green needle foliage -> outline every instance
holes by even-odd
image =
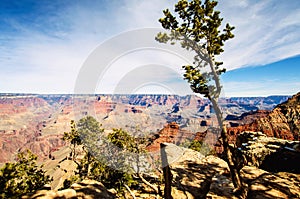
[[[123,150],[125,150],[131,152],[137,152],[138,145],[134,138],[127,132],[121,129],[113,129],[113,132],[108,135],[108,140],[117,147]]]
[[[234,37],[231,31],[235,28],[227,24],[221,33],[220,29],[222,24],[222,18],[220,18],[220,12],[214,10],[217,4],[216,1],[207,0],[203,3],[199,0],[194,0],[190,1],[184,0],[179,0],[177,4],[175,4],[175,9],[176,15],[174,15],[167,9],[163,11],[164,17],[159,20],[163,28],[170,31],[169,33],[159,33],[156,38],[156,40],[162,43],[170,42],[172,45],[178,42],[180,42],[182,48],[194,52],[195,54],[193,65],[182,66],[185,71],[184,77],[190,84],[192,90],[196,93],[202,94],[206,97],[211,98],[218,98],[221,91],[221,87],[218,76],[225,72],[227,69],[219,67],[224,63],[215,61],[215,56],[220,55],[223,51],[224,42]],[[209,85],[210,81],[214,81],[216,85]],[[206,67],[210,68],[210,70],[203,71]]]
[[[37,156],[32,153],[28,150],[24,152],[20,152],[17,156],[17,161],[13,163],[6,163],[0,170],[0,198],[18,198],[25,194],[32,193],[37,190],[41,188],[46,184],[52,182],[49,176],[44,173],[46,172],[42,169],[43,165],[38,167],[37,162]]]

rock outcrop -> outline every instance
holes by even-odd
[[[234,188],[230,176],[228,167],[225,161],[215,156],[209,156],[205,157],[197,152],[192,150],[184,149],[172,144],[167,144],[166,149],[168,156],[173,157],[179,154],[182,154],[176,160],[170,163],[171,172],[173,176],[172,187],[172,194],[174,198],[188,199],[197,198],[237,198],[233,193]],[[286,172],[275,173],[266,171],[253,166],[246,166],[241,169],[241,174],[248,187],[248,198],[254,199],[271,198],[300,198],[299,186],[300,182],[300,175]]]
[[[244,165],[255,166],[271,172],[287,172],[296,173],[300,174],[300,141],[292,141],[274,138],[275,137],[268,137],[264,134],[260,132],[243,132],[242,134],[238,135],[236,144],[238,152],[237,154],[241,154],[240,163],[242,160]]]
[[[238,199],[234,194],[234,187],[232,182],[227,164],[225,161],[215,156],[205,156],[198,152],[169,143],[164,143],[164,151],[166,152],[168,161],[172,176],[171,189],[171,193],[174,199],[187,199],[210,198],[219,199],[224,198]],[[244,148],[246,154],[251,154],[249,156],[252,163],[241,168],[241,175],[248,188],[247,198],[251,199],[274,198],[300,198],[299,186],[300,184],[300,174],[288,172],[281,172],[275,173],[254,166],[255,164],[261,167],[268,156],[274,153],[284,153],[284,151],[278,150],[278,146],[285,148],[292,148],[299,154],[297,142],[293,142],[269,137],[261,133],[253,132],[246,132],[240,135],[239,141]],[[102,183],[92,180],[83,180],[83,181],[72,185],[69,189],[61,190],[40,190],[30,196],[25,196],[22,198],[47,198],[51,199],[58,198],[91,198],[95,199],[100,198],[116,198],[116,194],[106,189]],[[158,198],[152,192],[140,194],[140,190],[135,190],[132,186],[132,192],[136,194],[136,198]],[[264,151],[267,155],[258,155]],[[261,162],[259,157],[264,157]],[[163,185],[159,187],[163,190]],[[129,194],[125,195],[130,198]],[[294,165],[296,160],[293,160]]]
[[[300,140],[300,92],[290,98],[285,102],[276,106],[271,112],[262,117],[259,117],[250,123],[236,127],[232,127],[228,128],[228,132],[231,137],[231,142],[235,142],[237,135],[245,131],[258,131],[263,133],[270,137],[274,137],[289,140]]]

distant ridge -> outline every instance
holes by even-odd
[[[99,95],[104,96],[111,96],[115,95],[122,96],[155,96],[159,95],[164,96],[183,96],[181,97],[188,96],[198,96],[199,98],[199,95],[193,94],[182,95],[174,94],[145,94],[141,93],[133,94],[109,94],[99,93],[83,94],[63,93],[43,93],[45,94],[37,93],[0,93],[0,96],[78,96],[95,96]],[[269,96],[253,96],[247,97],[243,96],[233,97],[222,97],[219,99],[228,99],[228,98],[232,99],[237,100],[241,98],[247,99],[262,98],[270,98],[274,99],[279,98],[290,97],[293,95],[271,95]]]

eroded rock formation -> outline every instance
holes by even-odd
[[[244,131],[258,131],[262,132],[268,136],[273,137],[290,140],[300,140],[300,92],[289,99],[285,102],[276,106],[271,112],[262,117],[258,117],[252,122],[241,126],[228,128],[228,132],[233,142],[235,141],[236,136]]]
[[[237,154],[241,154],[240,162],[244,161],[243,165],[254,166],[259,167],[265,170],[272,172],[287,172],[296,173],[300,174],[300,141],[292,141],[274,138],[275,137],[268,137],[264,134],[260,132],[244,132],[238,135],[236,143],[238,152]]]

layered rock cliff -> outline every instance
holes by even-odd
[[[244,131],[258,131],[262,132],[268,136],[273,137],[290,140],[300,140],[300,92],[290,98],[285,102],[276,106],[271,112],[262,117],[257,118],[250,123],[236,127],[228,128],[228,132],[231,137],[231,140],[234,141],[237,135]]]
[[[154,135],[158,134],[163,142],[169,140],[174,143],[181,143],[183,139],[204,136],[209,137],[210,133],[195,135],[190,133],[204,132],[210,127],[215,127],[217,123],[213,113],[212,107],[208,100],[194,95],[183,96],[173,95],[45,95],[23,94],[0,94],[0,163],[12,160],[15,154],[22,149],[29,148],[41,157],[46,158],[54,151],[64,145],[60,138],[64,131],[68,131],[70,120],[78,120],[86,115],[90,115],[96,118],[102,124],[104,129],[118,128],[122,128],[135,135],[135,131],[145,137],[149,134]],[[236,117],[248,111],[254,111],[260,108],[269,108],[274,106],[278,102],[286,98],[285,96],[274,98],[232,98],[222,99],[220,105],[226,110],[226,114]],[[170,127],[170,135],[174,137],[166,138],[162,139],[164,132],[158,133],[164,126],[165,123],[175,122],[181,127],[174,131]],[[299,129],[296,124],[292,125],[288,128]],[[216,140],[215,135],[209,138]],[[288,138],[292,135],[285,134]],[[286,114],[295,114],[287,112]]]

